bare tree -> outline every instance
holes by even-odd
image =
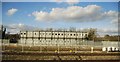
[[[69,31],[76,31],[76,28],[74,27],[70,27]]]
[[[88,36],[88,40],[93,40],[97,37],[96,34],[97,30],[95,29],[90,28]]]

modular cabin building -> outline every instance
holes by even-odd
[[[51,45],[54,46],[52,45],[58,46],[56,45],[66,46],[75,45],[79,44],[80,41],[85,40],[88,36],[89,32],[75,31],[22,31],[20,32],[21,42],[19,43],[27,45],[32,45],[36,46],[39,45],[37,46],[42,45],[48,45],[46,46]]]

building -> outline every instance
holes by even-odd
[[[68,46],[73,45],[79,45],[81,41],[87,40],[90,30],[86,31],[64,31],[60,30],[62,31],[58,30],[54,31],[56,30],[52,31],[54,30],[41,30],[39,31],[20,31],[20,35],[21,41],[20,43],[22,44],[29,45],[53,45],[51,46],[55,45],[59,45],[63,46],[68,45]]]

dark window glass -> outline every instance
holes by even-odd
[[[52,41],[52,38],[51,39]]]
[[[77,38],[74,39],[77,40]]]
[[[25,32],[24,35],[26,34]]]

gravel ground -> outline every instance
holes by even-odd
[[[34,56],[29,55],[31,56],[27,55],[3,55],[2,59],[5,60],[120,60],[120,56],[58,56],[60,57],[56,56],[40,56],[36,55],[38,56],[32,55]]]

